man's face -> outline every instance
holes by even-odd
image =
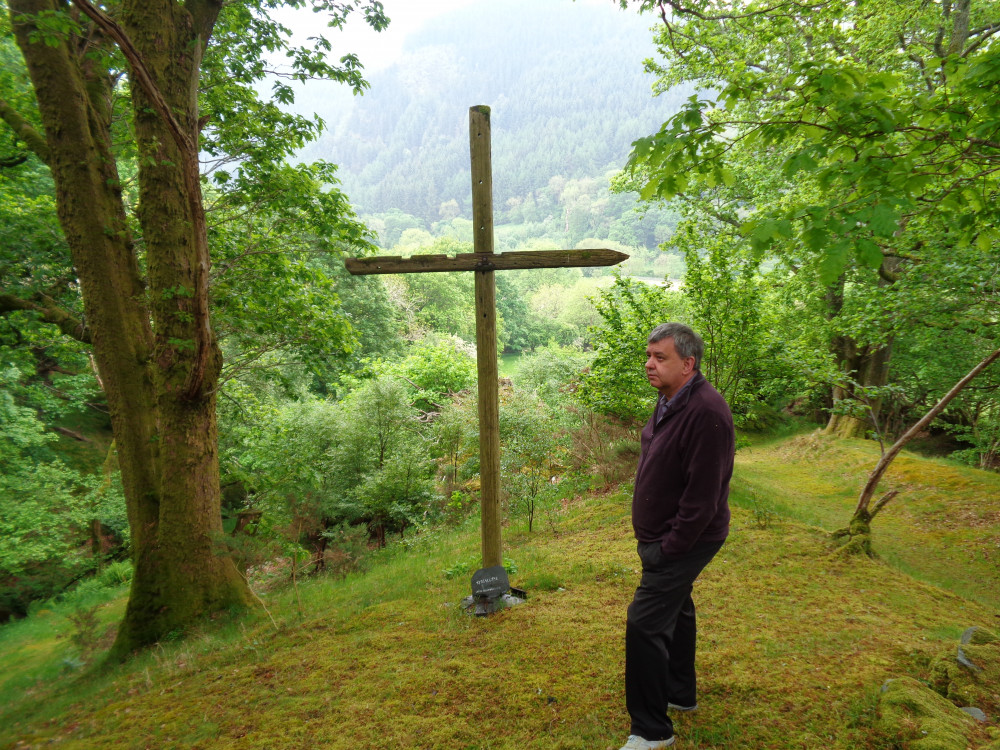
[[[647,359],[645,366],[646,374],[651,386],[669,399],[689,380],[694,370],[695,358],[691,357],[682,359],[676,351],[672,336],[659,341],[648,344],[646,350]]]

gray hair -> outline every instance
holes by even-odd
[[[694,357],[695,361],[694,369],[699,369],[704,350],[704,343],[700,336],[689,326],[674,322],[668,322],[656,326],[649,335],[647,343],[655,343],[668,338],[672,338],[676,352],[683,359]]]

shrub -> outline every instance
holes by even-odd
[[[415,390],[411,398],[412,405],[424,412],[439,412],[449,396],[476,386],[477,368],[473,349],[456,337],[429,336],[412,346],[407,356],[398,366],[398,371]],[[391,376],[397,369],[397,365],[383,367],[381,374]]]
[[[655,396],[646,378],[644,368],[646,343],[649,332],[658,324],[671,320],[686,322],[685,301],[675,292],[626,278],[616,277],[614,285],[601,292],[595,304],[603,320],[602,326],[593,333],[596,353],[589,372],[584,376],[579,393],[582,402],[595,411],[629,421],[645,420],[650,413]]]
[[[536,350],[531,354],[521,358],[516,379],[517,386],[526,390],[535,392],[541,400],[550,406],[554,406],[564,400],[579,387],[584,372],[593,358],[592,354],[573,347],[566,347],[553,344]]]
[[[102,585],[109,588],[121,586],[130,582],[133,575],[133,567],[131,561],[114,561],[109,564],[98,574],[97,579]]]
[[[552,475],[560,473],[566,451],[564,433],[552,409],[535,394],[515,389],[502,392],[499,414],[502,484],[512,506],[524,512],[531,532],[538,505],[550,494]]]

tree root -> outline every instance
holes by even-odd
[[[854,557],[862,555],[872,559],[878,557],[871,544],[870,517],[862,516],[857,516],[851,520],[850,526],[833,532],[830,536],[840,544],[835,554],[844,557]]]

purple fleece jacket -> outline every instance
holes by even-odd
[[[699,371],[667,405],[665,413],[657,423],[655,411],[641,433],[641,453],[636,474],[632,508],[633,529],[638,542],[659,541],[665,557],[679,557],[700,543],[724,541],[728,534],[730,515],[728,503],[729,483],[733,469],[735,435],[731,412],[724,399]]]

